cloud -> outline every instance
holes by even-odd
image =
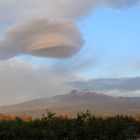
[[[140,1],[140,0],[102,0],[102,2],[105,6],[115,8],[116,9],[127,8],[134,5],[139,3]]]
[[[126,91],[140,91],[140,77],[135,77],[133,78],[109,78],[97,79],[93,80],[93,79],[81,81],[75,81],[70,83],[70,85],[74,86],[76,88],[82,89],[86,89],[101,91],[112,91],[114,90],[123,91],[121,92]]]
[[[75,53],[80,49],[83,44],[83,41],[79,32],[75,25],[71,22],[66,20],[54,19],[53,20],[41,18],[42,19],[33,20],[28,23],[22,25],[18,25],[14,27],[13,27],[7,32],[5,37],[0,43],[0,58],[1,60],[10,58],[18,55],[25,54],[29,54],[37,56],[46,57],[59,57],[57,58],[69,57]]]
[[[65,18],[76,19],[85,15],[90,14],[88,13],[97,7],[102,6],[104,6],[114,8],[118,8],[127,7],[135,4],[139,2],[139,0],[75,0],[32,0],[28,1],[28,0],[21,1],[17,0],[1,0],[0,3],[0,11],[1,15],[6,15],[4,16],[15,20],[24,19],[29,19],[34,17],[36,18],[41,17],[54,18]],[[10,12],[10,17],[9,15]]]
[[[16,22],[20,20],[27,19],[44,17],[51,18],[65,18],[76,19],[86,14],[90,11],[95,7],[96,7],[99,0],[70,0],[72,1],[66,0],[29,0],[31,1],[26,0],[22,1],[16,0],[10,0],[12,1],[6,0],[1,0],[0,3],[0,10],[1,16],[0,17],[5,17],[1,15],[3,15],[11,20],[15,20]],[[10,17],[9,15],[10,12]]]
[[[98,7],[104,7],[114,9],[120,9],[124,8],[129,7],[139,2],[139,0],[0,0],[0,14],[1,26],[3,29],[0,42],[0,60],[10,59],[10,60],[0,62],[0,91],[1,95],[0,102],[2,104],[20,102],[27,100],[33,99],[34,97],[41,98],[46,96],[50,96],[58,94],[65,93],[74,88],[85,89],[108,91],[128,91],[126,92],[138,91],[140,90],[139,86],[140,78],[103,79],[89,80],[83,81],[78,79],[78,77],[73,75],[73,72],[78,71],[84,67],[88,67],[96,61],[92,62],[91,63],[91,59],[81,59],[81,61],[78,59],[68,60],[63,63],[64,61],[57,63],[55,68],[48,69],[31,64],[23,61],[12,59],[12,61],[10,58],[23,54],[33,55],[41,57],[49,57],[62,58],[69,57],[73,55],[79,51],[83,45],[83,40],[79,31],[76,25],[75,26],[76,22],[88,15],[94,10]],[[65,74],[64,70],[67,72]],[[11,98],[13,99],[9,98],[9,94]],[[64,73],[65,75],[61,75]]]
[[[112,8],[116,8],[118,9],[124,7],[128,7],[140,1],[138,0],[29,0],[31,1],[26,0],[22,1],[16,0],[0,0],[0,19],[7,25],[5,30],[7,32],[4,38],[0,43],[0,60],[8,59],[17,55],[23,54],[27,54],[46,57],[67,57],[71,56],[75,53],[82,47],[83,43],[81,36],[79,32],[74,23],[70,23],[69,19],[71,19],[75,22],[79,19],[89,14],[91,11],[100,6]],[[9,31],[7,28],[13,28]],[[64,19],[62,20],[56,20],[58,19]]]
[[[86,80],[81,77],[76,76],[71,73],[62,75],[53,71],[50,67],[46,67],[38,65],[33,64],[29,62],[19,60],[15,59],[10,59],[12,60],[4,61],[0,62],[0,105],[9,104],[13,104],[22,102],[38,98],[43,98],[60,94],[65,94],[72,90],[76,88],[80,90],[85,89],[83,90],[88,89],[94,91],[99,91],[105,94],[119,96],[119,95],[124,96],[140,96],[140,77],[130,78],[121,78],[115,79],[111,78],[101,79],[94,79]],[[13,99],[9,98],[9,94],[11,98]]]
[[[45,68],[42,66],[37,65],[21,60],[14,59],[10,59],[10,60],[0,62],[0,105],[18,103],[37,98],[42,98],[51,96],[59,94],[63,94],[66,93],[71,90],[71,87],[65,83],[72,80],[77,79],[73,76],[66,76],[64,77],[54,73],[49,68]]]
[[[81,50],[79,54],[75,56],[70,59],[59,60],[54,63],[51,68],[53,72],[54,71],[56,73],[57,73],[64,75],[64,74],[68,75],[66,74],[70,75],[72,73],[79,74],[81,72],[85,72],[90,69],[90,70],[95,68],[99,62],[96,57],[88,55],[88,58],[87,55],[84,56],[83,51],[85,52],[86,55],[86,52],[84,49],[82,52]]]
[[[94,91],[98,91],[102,92],[106,94],[113,95],[136,96],[140,96],[140,89],[139,85],[140,81],[140,77],[130,78],[120,78],[116,79],[110,78],[98,79],[92,80],[94,79],[87,80],[77,76],[72,73],[64,74],[65,75],[60,74],[55,71],[53,71],[51,67],[47,67],[41,66],[37,64],[33,64],[29,62],[21,60],[15,59],[11,59],[9,60],[0,62],[0,105],[18,103],[37,98],[43,98],[60,94],[64,94],[76,88],[77,89],[88,89]],[[47,61],[46,64],[47,66]],[[10,99],[9,97],[10,94]]]

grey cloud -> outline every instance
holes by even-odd
[[[114,8],[116,9],[127,8],[134,5],[139,3],[140,1],[140,0],[100,0],[103,2],[101,2],[104,6]]]
[[[79,32],[77,28],[72,22],[65,20],[59,20],[53,19],[53,20],[41,18],[41,19],[31,21],[31,22],[22,25],[18,25],[14,27],[11,28],[7,33],[5,37],[0,43],[0,59],[7,59],[18,55],[25,54],[29,54],[37,56],[46,57],[57,57],[59,58],[68,57],[72,55],[78,51],[82,46],[83,45],[83,41]]]
[[[26,0],[22,1],[16,0],[10,0],[12,1],[6,0],[1,0],[0,3],[0,11],[1,15],[6,15],[4,16],[18,20],[19,20],[21,16],[23,19],[37,17],[35,18],[41,17],[54,18],[67,18],[76,19],[85,15],[86,15],[92,10],[99,6],[104,6],[114,8],[118,8],[127,7],[135,4],[139,2],[139,0],[38,0],[29,0],[31,1]],[[11,16],[8,16],[10,12]]]
[[[93,80],[93,79],[85,81],[74,81],[69,84],[76,88],[83,89],[97,90],[101,91],[99,90],[107,90],[111,91],[112,90],[127,91],[136,91],[140,90],[140,77],[137,77],[133,78],[117,78],[119,79],[111,78],[97,79]]]
[[[31,1],[26,0],[22,1],[16,0],[7,1],[9,0],[1,0],[0,5],[0,10],[1,16],[0,16],[1,18],[3,14],[4,15],[12,20],[17,20],[15,21],[26,19],[35,18],[45,17],[50,18],[65,18],[76,19],[86,14],[90,11],[95,7],[96,7],[99,0],[59,0],[29,0]],[[8,15],[9,11],[11,15],[11,16]],[[22,16],[22,19],[21,18]]]

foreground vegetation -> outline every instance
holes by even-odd
[[[127,116],[123,116],[103,117],[96,117],[90,114],[88,111],[84,113],[83,112],[78,114],[76,118],[71,118],[59,116],[56,116],[54,112],[53,114],[51,111],[47,110],[46,116],[44,113],[42,117],[42,118],[35,119],[31,119],[30,117],[25,116],[20,118],[18,117],[0,117],[0,140],[136,140],[138,135],[140,135],[140,119]]]

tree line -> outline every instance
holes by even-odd
[[[26,119],[19,117],[15,117],[11,119],[1,119],[0,122],[0,140],[137,140],[139,135],[140,135],[140,119],[129,116],[115,115],[117,116],[107,117],[97,117],[93,115],[88,111],[79,113],[78,112],[77,117],[73,118],[69,118],[66,116],[58,116],[54,113],[49,110],[47,110],[46,114],[43,114],[41,118],[32,119],[27,117],[26,115]]]

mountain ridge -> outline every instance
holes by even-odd
[[[19,104],[10,105],[6,106],[2,106],[0,107],[0,111],[1,113],[12,114],[25,114],[38,115],[42,113],[47,109],[51,109],[59,114],[72,115],[77,112],[83,111],[87,109],[91,110],[94,114],[107,114],[105,115],[111,114],[109,115],[116,114],[140,114],[140,97],[115,97],[92,91],[86,90],[80,91],[76,90],[72,90],[72,91],[68,93],[63,95],[59,95],[47,98],[39,99],[37,99]]]

